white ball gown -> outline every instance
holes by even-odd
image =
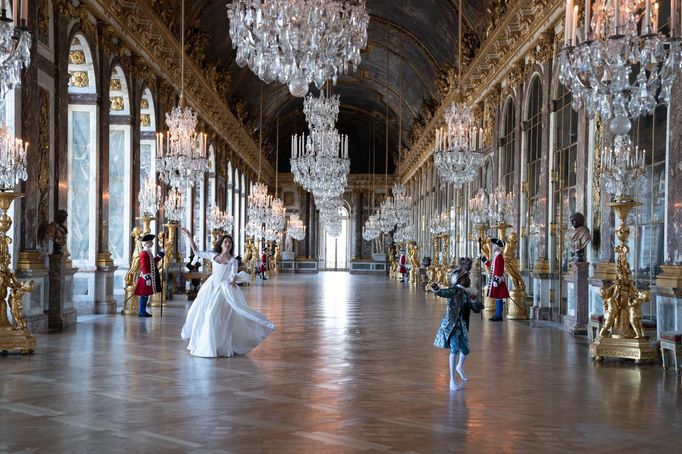
[[[243,281],[245,273],[237,273],[238,263],[233,257],[227,265],[214,261],[215,254],[201,252],[198,256],[211,259],[213,272],[201,287],[188,313],[181,334],[182,340],[190,340],[187,348],[192,355],[203,357],[231,356],[235,354],[245,354],[257,346],[275,329],[275,325],[263,315],[247,306],[242,290],[237,286],[229,284],[236,275],[238,281]]]

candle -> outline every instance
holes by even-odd
[[[655,2],[654,7],[654,18],[653,33],[658,33],[659,19],[659,6],[658,2]]]
[[[564,41],[565,45],[569,45],[570,27],[571,20],[570,15],[571,10],[570,3],[571,0],[566,0],[565,12],[564,33]]]
[[[614,6],[614,14],[613,16],[614,28],[611,34],[615,36],[618,32],[619,20],[619,0],[613,0]]]
[[[670,36],[672,37],[676,36],[676,32],[677,10],[677,0],[671,0],[670,13]],[[650,0],[647,0],[647,4],[648,4]]]
[[[649,18],[650,14],[650,0],[646,0],[645,10],[643,24],[642,22],[641,33],[644,34],[648,34],[650,31],[650,22]],[[671,22],[672,20],[672,14],[671,16]]]
[[[577,25],[578,9],[578,5],[574,6],[571,30],[572,34],[572,42],[575,46],[576,45],[578,44],[576,38]]]
[[[22,0],[21,18],[24,23],[23,25],[28,25],[28,0]],[[18,2],[18,0],[13,1]]]

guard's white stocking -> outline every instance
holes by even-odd
[[[456,368],[456,371],[460,376],[463,381],[468,381],[468,378],[464,372],[463,367],[464,362],[466,357],[467,356],[460,352]]]
[[[455,371],[456,365],[455,356],[457,356],[453,353],[450,353],[449,357],[450,373],[450,389],[456,391],[460,389],[460,388],[455,381]]]

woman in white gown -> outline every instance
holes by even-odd
[[[274,324],[261,314],[248,307],[241,289],[237,285],[245,273],[237,273],[238,264],[232,253],[233,241],[231,235],[223,235],[212,252],[198,252],[191,234],[185,227],[181,230],[187,237],[195,255],[212,261],[212,274],[202,285],[188,313],[181,334],[182,340],[190,340],[187,348],[192,355],[203,357],[231,356],[235,354],[245,354],[261,343],[275,328]]]

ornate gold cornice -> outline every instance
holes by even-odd
[[[524,62],[525,56],[533,45],[537,46],[538,36],[543,31],[554,28],[557,21],[562,17],[564,0],[520,0],[513,2],[509,2],[508,11],[483,44],[462,78],[462,90],[468,97],[467,101],[473,105],[484,99],[490,90],[498,88],[501,80],[506,77],[512,64],[518,60],[520,64]],[[443,122],[444,109],[455,100],[455,89],[450,89],[431,119],[422,130],[418,139],[413,142],[412,147],[400,166],[402,170],[400,178],[403,182],[410,180],[417,171],[431,159],[436,130]]]
[[[84,4],[91,14],[110,25],[126,43],[130,49],[140,55],[155,72],[175,87],[181,79],[181,51],[180,44],[175,37],[146,1],[120,0],[84,0],[76,9],[79,17],[83,19],[82,8]],[[185,97],[188,103],[198,110],[199,114],[226,142],[251,170],[256,173],[259,171],[259,149],[212,86],[206,79],[200,68],[189,58],[185,58]],[[267,159],[263,155],[261,177],[267,181],[274,180],[274,170]],[[63,1],[59,4],[71,3]]]

